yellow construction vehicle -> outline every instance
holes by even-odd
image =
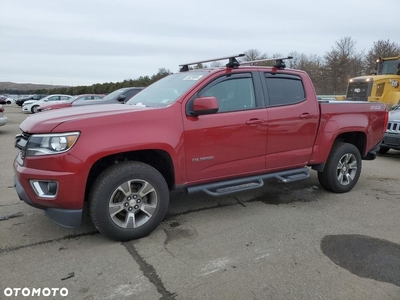
[[[381,58],[377,59],[376,70],[371,71],[371,75],[356,77],[349,80],[346,97],[346,100],[380,102],[386,103],[388,109],[395,105],[400,104],[400,56],[395,57]]]

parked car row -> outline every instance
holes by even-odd
[[[54,103],[44,103],[42,104],[38,107],[37,108],[35,112],[39,112],[46,111],[63,108],[79,105],[77,104],[79,103],[90,100],[99,100],[105,97],[103,96],[105,95],[91,94],[84,94],[80,95],[74,96],[65,101],[58,102]]]
[[[11,104],[15,102],[15,100],[11,98],[6,96],[0,95],[0,105]]]
[[[71,98],[73,96],[61,94],[53,94],[55,95],[50,95],[43,98],[39,100],[27,100],[23,103],[22,107],[22,111],[26,113],[36,113],[39,106],[48,102],[58,102],[65,101]]]
[[[91,94],[85,94],[74,96],[59,94],[50,95],[40,99],[41,100],[37,100],[21,99],[20,104],[22,100],[23,100],[22,109],[23,113],[34,113],[69,107],[78,106],[101,104],[107,104],[124,103],[130,99],[145,88],[141,87],[130,87],[119,89],[107,95]]]
[[[31,100],[39,100],[47,96],[48,95],[42,94],[33,94],[35,95],[30,95],[24,98],[18,99],[16,102],[16,103],[18,106],[22,106],[26,101]]]

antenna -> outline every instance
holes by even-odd
[[[189,70],[189,66],[192,65],[197,65],[197,64],[210,62],[222,60],[227,59],[229,59],[229,61],[226,65],[227,68],[236,68],[241,64],[235,59],[238,57],[242,57],[246,55],[244,54],[239,54],[237,55],[233,55],[220,58],[210,59],[202,61],[193,62],[179,65],[180,69],[180,72],[184,72]]]
[[[290,56],[288,56],[286,57],[272,58],[256,60],[252,61],[246,61],[239,63],[242,65],[250,65],[256,63],[264,62],[275,61],[275,65],[273,66],[274,68],[283,69],[286,67],[285,63],[282,61],[286,59],[291,59],[294,57]]]

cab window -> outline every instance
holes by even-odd
[[[301,80],[299,76],[288,75],[278,74],[280,75],[272,74],[266,74],[265,78],[266,82],[268,96],[270,105],[275,106],[288,105],[301,102],[305,100],[305,94],[304,87]]]
[[[218,112],[227,112],[245,110],[252,109],[256,107],[253,81],[251,77],[247,77],[231,78],[227,77],[224,81],[220,79],[203,89],[199,94],[200,97],[212,96],[216,98],[218,102],[219,108]]]

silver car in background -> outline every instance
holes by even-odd
[[[379,152],[383,154],[388,152],[391,149],[400,150],[400,105],[397,105],[397,107],[393,107],[393,110],[389,112],[389,120],[387,129],[382,141]]]

